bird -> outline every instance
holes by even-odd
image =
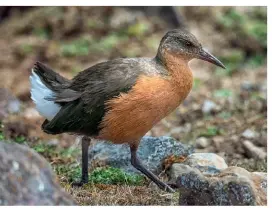
[[[144,166],[137,155],[137,150],[142,137],[156,124],[179,106],[191,91],[193,83],[193,75],[188,63],[194,58],[206,61],[225,69],[224,65],[201,45],[195,36],[186,29],[172,29],[163,36],[159,44],[155,57],[123,58],[117,58],[96,64],[80,72],[71,79],[66,78],[57,73],[48,66],[38,61],[34,65],[30,76],[31,90],[31,98],[35,104],[37,110],[45,119],[41,127],[46,134],[53,134],[69,133],[82,135],[82,171],[81,180],[78,185],[88,184],[88,150],[91,138],[110,141],[115,144],[128,144],[130,149],[131,163],[134,167],[146,176],[160,188],[168,192],[174,192],[170,185],[162,181]]]

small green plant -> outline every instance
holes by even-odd
[[[257,67],[262,66],[264,63],[265,65],[266,57],[266,56],[262,54],[258,54],[254,56],[252,56],[248,59],[246,65],[247,63],[248,67],[252,68],[253,69]]]
[[[199,89],[200,85],[201,87],[202,81],[200,79],[196,78],[195,78],[193,82],[193,89]]]
[[[76,181],[80,181],[81,177],[81,168],[79,166],[75,166],[64,164],[61,164],[53,166],[54,170],[57,174],[65,177],[71,182]]]
[[[221,131],[218,127],[214,126],[210,126],[208,127],[203,131],[199,134],[199,136],[210,137],[212,137],[220,134],[223,133],[222,130]]]
[[[142,185],[144,181],[144,177],[140,175],[134,174],[129,174],[125,172],[118,168],[108,167],[99,167],[90,172],[89,175],[89,182],[95,184],[119,184],[138,185]],[[54,167],[55,172],[59,175],[61,175],[67,178],[69,182],[76,181],[80,181],[81,177],[81,167],[79,166],[74,166],[70,165],[70,167],[65,164],[61,164]]]
[[[49,39],[49,31],[45,28],[34,28],[33,32],[34,34],[35,35],[44,39]]]
[[[3,141],[4,140],[4,136],[2,132],[0,132],[0,141]]]
[[[21,144],[25,142],[26,140],[27,139],[23,136],[18,136],[15,138],[15,142]]]
[[[71,57],[74,56],[85,56],[89,54],[90,40],[83,38],[76,40],[70,43],[63,43],[61,46],[61,52],[63,56]]]
[[[137,185],[141,185],[144,181],[144,177],[136,174],[129,174],[125,172],[120,169],[111,167],[102,167],[94,169],[90,175],[90,182],[94,183],[111,184],[122,184]]]

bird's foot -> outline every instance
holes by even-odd
[[[175,191],[172,187],[171,189],[172,184],[169,184],[169,185],[161,181],[159,182],[161,183],[157,184],[159,188],[165,191],[170,193],[174,193]]]
[[[75,181],[74,183],[73,181],[71,185],[74,187],[81,187],[85,184],[87,184],[87,182],[81,181]]]

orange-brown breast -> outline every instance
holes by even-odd
[[[186,98],[192,87],[193,78],[187,62],[180,61],[174,57],[170,57],[169,64],[167,67],[170,72],[171,76],[167,77],[155,76],[151,77],[147,76],[140,76],[133,88],[126,94],[122,93],[116,98],[110,100],[105,104],[109,110],[104,117],[101,123],[102,128],[98,137],[117,143],[121,143],[138,144],[142,136],[144,136],[154,125],[180,105],[181,102]]]

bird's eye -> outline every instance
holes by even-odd
[[[188,46],[192,46],[192,43],[188,41],[185,41],[185,44]]]

